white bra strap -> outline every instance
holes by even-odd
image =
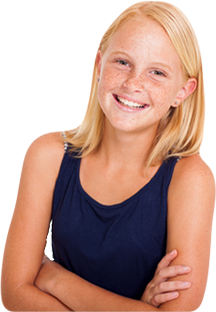
[[[64,142],[64,151],[66,152],[68,148],[68,144],[65,140]],[[62,133],[63,138],[66,138],[65,132]]]

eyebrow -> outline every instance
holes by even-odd
[[[161,66],[166,68],[170,71],[172,72],[173,71],[172,68],[172,66],[171,68],[168,64],[161,62],[153,62],[152,65],[155,66],[159,66],[160,67]]]
[[[152,62],[152,64],[151,62],[152,66],[157,66],[155,67],[159,66],[159,67],[161,66],[168,69],[170,72],[173,72],[172,66],[171,68],[167,63],[161,62]],[[122,51],[114,51],[109,55],[113,56],[111,55],[120,54],[125,55],[127,57],[131,57],[130,55]]]

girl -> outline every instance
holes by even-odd
[[[198,155],[202,138],[204,114],[204,95],[201,59],[195,35],[185,16],[176,8],[169,4],[158,2],[143,2],[133,6],[121,14],[104,35],[97,53],[88,110],[81,126],[69,132],[48,134],[36,140],[30,147],[25,158],[17,202],[5,250],[2,279],[2,295],[5,306],[10,310],[66,310],[97,310],[186,311],[196,309],[202,301],[207,277],[211,228],[215,196],[215,185],[211,171]],[[54,263],[45,257],[41,265],[50,220],[52,220],[52,234]]]

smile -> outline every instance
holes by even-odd
[[[117,101],[122,105],[133,109],[143,109],[149,107],[149,105],[145,104],[143,104],[127,100],[127,99],[120,97],[116,95],[114,96]]]

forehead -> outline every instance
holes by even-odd
[[[148,57],[155,58],[155,61],[159,61],[161,60],[166,61],[172,64],[177,62],[179,66],[181,63],[180,59],[169,37],[163,27],[159,25],[159,23],[149,18],[144,18],[138,20],[132,19],[123,23],[114,34],[109,43],[107,50],[108,53],[113,53],[116,51],[121,51],[129,54],[135,57],[135,58],[140,57],[144,58]]]

